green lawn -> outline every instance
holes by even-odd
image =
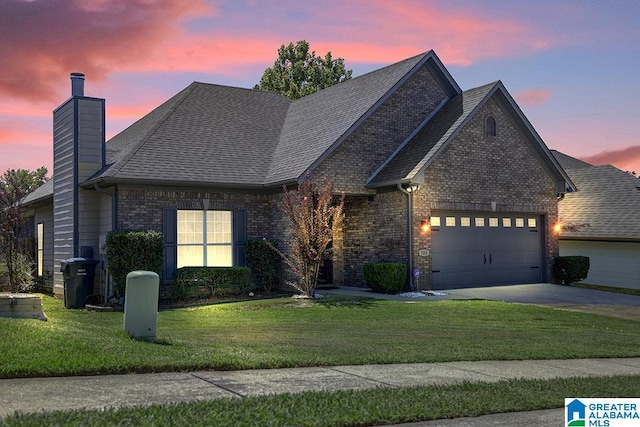
[[[12,416],[0,420],[0,426],[38,427],[43,426],[160,426],[164,425],[217,426],[356,426],[382,425],[506,412],[523,411],[563,407],[565,397],[619,397],[640,395],[640,376],[601,378],[574,378],[547,380],[511,380],[488,384],[468,383],[455,385],[399,388],[383,388],[361,391],[318,392],[239,398],[228,398],[204,402],[196,402],[137,408],[94,410],[82,410]],[[515,418],[513,425],[519,425]]]
[[[488,360],[640,356],[639,322],[541,307],[486,301],[397,302],[347,297],[328,297],[317,302],[295,301],[289,298],[232,303],[163,311],[158,314],[158,342],[151,343],[132,340],[123,331],[123,314],[90,312],[65,309],[61,302],[45,295],[42,302],[49,321],[0,318],[0,378],[38,376],[215,369],[269,368],[348,364],[426,362],[466,360]]]

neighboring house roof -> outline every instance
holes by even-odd
[[[570,169],[590,167],[595,166],[591,164],[578,159],[567,155],[556,150],[549,150],[564,169]]]
[[[585,165],[574,163],[579,167],[567,168],[567,172],[578,187],[579,191],[567,194],[559,204],[559,216],[562,223],[575,225],[588,224],[575,231],[562,233],[560,239],[569,239],[631,241],[640,241],[640,179],[633,176],[610,165],[596,166]],[[553,152],[558,157],[567,156],[561,153]],[[562,162],[566,164],[568,159],[564,158]]]
[[[367,183],[368,187],[380,187],[398,183],[422,183],[425,170],[428,166],[486,102],[495,95],[498,102],[503,106],[505,111],[520,130],[541,163],[555,180],[558,192],[573,191],[575,186],[546,146],[501,82],[497,81],[483,86],[465,91],[449,100],[433,117],[423,122],[423,127],[408,138],[386,163],[381,166],[369,179]]]

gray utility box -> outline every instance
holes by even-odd
[[[124,330],[130,335],[135,338],[152,339],[156,338],[157,319],[159,292],[159,277],[157,273],[148,271],[134,271],[127,274],[126,279],[125,299],[124,308]]]
[[[69,258],[61,261],[61,266],[60,270],[63,274],[64,288],[64,304],[66,308],[84,308],[86,298],[93,293],[93,284],[95,273],[95,267],[99,261],[83,257]]]

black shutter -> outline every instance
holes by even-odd
[[[163,283],[173,283],[173,273],[177,267],[177,210],[174,208],[165,208],[163,211],[163,240],[164,252],[163,275]]]
[[[246,266],[245,251],[245,243],[247,239],[247,229],[246,210],[237,210],[233,212],[233,246],[234,250],[233,259],[233,266],[238,267]]]

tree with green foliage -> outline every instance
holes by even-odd
[[[21,203],[25,196],[32,192],[47,181],[47,169],[43,166],[34,171],[22,169],[8,169],[0,178],[0,261],[6,265],[10,291],[18,291],[24,285],[19,278],[26,276],[18,270],[26,264],[21,261],[23,257],[19,249],[19,236],[26,220],[21,214]]]
[[[278,58],[272,67],[266,69],[259,83],[253,88],[262,90],[275,91],[291,99],[297,99],[351,78],[353,70],[346,70],[343,58],[333,59],[330,51],[323,57],[316,56],[315,51],[309,52],[309,43],[303,39],[295,44],[283,45],[278,49]]]
[[[290,227],[291,239],[287,241],[290,251],[287,256],[265,239],[264,240],[271,248],[279,254],[290,268],[295,277],[295,281],[289,281],[288,284],[301,293],[304,297],[312,298],[316,287],[320,268],[325,260],[331,257],[330,244],[333,240],[334,231],[341,227],[343,219],[344,194],[336,201],[333,192],[334,187],[332,182],[323,179],[320,186],[312,181],[308,173],[305,178],[298,186],[298,190],[290,190],[284,189],[283,203],[282,207],[284,212],[291,220]]]

